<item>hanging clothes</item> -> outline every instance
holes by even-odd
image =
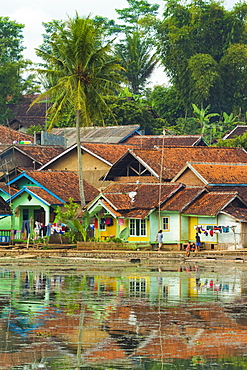
[[[26,232],[26,236],[27,238],[30,233],[30,224],[29,220],[24,220],[22,225],[22,229],[21,231],[22,233]]]

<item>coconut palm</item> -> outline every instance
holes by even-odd
[[[145,85],[148,79],[152,74],[155,68],[159,61],[157,53],[153,53],[153,46],[148,39],[142,36],[140,32],[136,31],[130,34],[126,34],[126,38],[124,42],[116,46],[116,54],[121,60],[121,64],[124,69],[122,74],[127,78],[129,87],[132,93],[137,94],[141,92]]]
[[[56,30],[50,38],[48,51],[37,49],[37,53],[45,62],[47,67],[43,69],[38,69],[37,72],[55,82],[53,86],[39,96],[32,104],[36,103],[48,95],[51,98],[52,104],[47,113],[50,118],[48,130],[52,128],[62,117],[66,113],[76,118],[76,134],[77,140],[78,162],[79,187],[82,207],[85,206],[85,199],[83,187],[82,165],[82,161],[80,141],[80,127],[91,126],[94,120],[103,120],[102,112],[109,109],[105,103],[104,96],[114,93],[119,87],[120,76],[119,71],[121,68],[117,60],[110,55],[112,41],[102,46],[101,37],[102,35],[100,27],[96,28],[93,20],[89,18],[80,18],[77,13],[74,19],[69,18],[64,27],[58,25]]]

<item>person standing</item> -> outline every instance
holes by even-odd
[[[200,250],[201,241],[200,243],[200,237],[198,233],[196,233],[196,252],[199,252]]]
[[[156,238],[156,241],[158,241],[158,251],[160,251],[162,247],[163,241],[163,235],[162,230],[159,230]]]

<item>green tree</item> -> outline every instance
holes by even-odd
[[[111,113],[105,113],[104,117],[104,121],[107,126],[114,125],[116,121],[120,125],[140,125],[141,129],[145,131],[146,134],[161,134],[163,128],[166,124],[165,120],[159,118],[155,115],[153,109],[144,102],[140,102],[133,97],[123,97],[109,96],[106,101],[111,111]],[[114,118],[113,120],[112,113]]]
[[[103,120],[102,112],[109,110],[104,98],[105,95],[114,93],[119,87],[119,83],[120,77],[118,72],[121,68],[117,60],[110,56],[111,48],[111,42],[103,46],[101,42],[102,33],[100,28],[96,28],[92,19],[88,18],[80,18],[77,13],[74,19],[70,18],[66,23],[66,27],[57,26],[57,31],[52,34],[49,42],[50,48],[47,52],[39,49],[38,53],[49,67],[45,69],[38,69],[39,73],[49,77],[57,81],[56,85],[52,87],[37,98],[32,105],[49,95],[52,99],[52,104],[47,113],[51,116],[50,124],[49,128],[53,127],[66,112],[76,117],[76,128],[78,159],[79,187],[82,207],[85,207],[85,199],[83,187],[82,164],[82,159],[80,143],[80,126],[88,126],[93,124],[95,119]]]
[[[125,24],[121,26],[119,26],[120,31],[122,29],[124,33],[129,32],[137,31],[140,26],[143,19],[146,19],[151,16],[152,17],[156,17],[158,13],[159,5],[157,4],[150,4],[148,1],[144,0],[127,0],[129,7],[121,9],[115,9],[118,15],[118,19],[122,20]]]
[[[24,88],[24,81],[21,74],[21,70],[28,64],[23,59],[22,53],[24,49],[22,42],[23,40],[23,36],[22,31],[25,25],[10,20],[10,17],[0,17],[0,115],[2,122],[6,121],[8,114],[7,104],[11,97],[13,103],[17,101],[20,97]]]
[[[145,38],[141,36],[140,32],[136,31],[130,34],[126,34],[126,39],[116,46],[116,53],[117,57],[119,57],[121,65],[124,69],[122,73],[124,77],[128,80],[128,85],[131,92],[135,94],[141,93],[145,86],[145,85],[152,74],[156,66],[159,61],[159,59],[156,53],[153,53],[153,48],[149,41]]]
[[[147,97],[152,107],[157,113],[160,117],[166,120],[168,126],[176,126],[176,120],[181,117],[184,117],[186,114],[185,110],[184,110],[182,102],[179,100],[179,96],[178,92],[174,86],[165,87],[163,86],[156,86],[149,92]]]
[[[190,115],[192,102],[199,106],[210,105],[212,112],[219,112],[224,111],[229,113],[234,111],[236,105],[240,106],[245,99],[247,88],[247,81],[245,77],[246,60],[245,49],[247,42],[246,24],[247,6],[245,2],[236,4],[232,11],[227,11],[221,3],[213,0],[205,1],[204,0],[187,2],[167,0],[163,23],[158,30],[159,50],[165,69],[172,83],[179,93],[179,98]],[[240,59],[237,61],[237,48],[240,53]],[[236,75],[233,73],[237,65]],[[236,45],[241,45],[241,50]],[[234,60],[235,65],[231,62]]]

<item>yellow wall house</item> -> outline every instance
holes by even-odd
[[[105,187],[111,182],[103,180],[105,175],[116,161],[127,151],[130,146],[117,144],[118,145],[109,144],[89,143],[85,143],[81,145],[82,155],[82,159],[83,177],[88,183],[92,185],[98,189]],[[47,169],[56,170],[66,170],[77,172],[78,171],[77,150],[77,145],[75,144],[67,149],[62,153],[58,155],[51,160],[46,164],[39,169],[42,170]]]

